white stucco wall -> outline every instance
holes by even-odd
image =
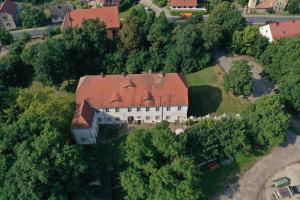
[[[170,107],[170,110],[167,110],[167,107],[148,107],[149,111],[146,110],[146,107],[141,107],[139,112],[137,107],[129,108],[132,110],[130,111],[129,112],[128,108],[118,108],[118,112],[116,108],[110,108],[108,113],[106,109],[100,108],[96,109],[95,116],[100,124],[111,124],[128,123],[128,117],[132,117],[135,122],[139,119],[141,123],[155,123],[160,122],[164,120],[171,122],[177,122],[175,121],[181,122],[186,121],[187,117],[187,111],[188,107],[186,106],[178,106],[174,107]],[[177,107],[181,107],[180,111]]]
[[[187,116],[188,106],[177,106],[169,107],[159,107],[148,107],[150,111],[147,111],[146,107],[141,107],[139,112],[137,107],[131,108],[131,111],[129,113],[128,108],[118,108],[119,110],[117,113],[116,108],[110,108],[108,113],[105,108],[99,108],[95,109],[94,116],[91,128],[72,128],[71,130],[73,134],[77,144],[96,144],[96,140],[98,135],[99,124],[113,124],[128,123],[128,117],[133,117],[133,122],[137,122],[137,120],[140,120],[140,123],[157,123],[163,120],[170,122],[183,122],[187,120]]]
[[[272,42],[273,40],[272,34],[271,32],[270,25],[266,25],[259,28],[259,30],[261,35],[265,37],[270,41],[268,42]]]
[[[1,12],[3,13],[0,13],[0,25],[3,27],[7,30],[11,30],[16,28],[16,26],[13,16],[5,12]]]

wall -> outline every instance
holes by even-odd
[[[149,111],[146,110],[146,107],[141,107],[139,112],[137,107],[131,108],[131,110],[129,113],[128,108],[119,108],[118,111],[115,109],[109,109],[109,112],[106,111],[106,109],[100,108],[96,109],[96,113],[95,116],[100,124],[111,124],[128,123],[128,119],[129,117],[133,117],[133,122],[148,123],[152,123],[161,122],[162,120],[166,120],[170,122],[176,122],[178,119],[178,122],[186,121],[187,117],[187,106],[181,106],[181,110],[178,110],[178,106],[174,107],[170,107],[170,110],[167,110],[167,107],[148,107]],[[160,110],[155,110],[158,108]]]
[[[270,26],[268,25],[266,25],[259,28],[259,30],[261,35],[267,38],[268,38],[269,42],[272,42],[273,40],[272,34],[270,28]]]
[[[76,143],[79,144],[96,144],[96,140],[98,133],[98,123],[96,118],[94,117],[91,128],[72,128],[71,130],[75,139]]]
[[[16,24],[15,24],[13,16],[10,15],[6,13],[0,13],[0,22],[1,26],[5,28],[7,30],[11,30],[16,28]]]

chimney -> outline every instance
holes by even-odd
[[[279,24],[279,22],[276,22],[277,27]]]
[[[293,23],[295,23],[295,20],[292,20]]]

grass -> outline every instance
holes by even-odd
[[[248,101],[244,98],[238,97],[226,92],[223,86],[223,77],[224,73],[219,66],[213,66],[191,74],[186,75],[187,82],[189,87],[189,99],[190,105],[188,114],[194,116],[203,116],[209,114],[218,115],[222,115],[223,113],[230,114],[235,114],[239,113],[248,105]]]
[[[136,5],[132,7],[131,7],[128,9],[119,13],[119,18],[122,18],[120,19],[124,18],[123,19],[125,18],[129,16],[131,11],[133,8],[137,8],[142,7],[143,8],[145,7],[141,4],[137,4],[139,5]]]
[[[204,199],[209,199],[218,193],[221,192],[228,187],[231,183],[235,182],[239,178],[238,175],[244,172],[249,169],[254,165],[258,158],[262,156],[267,154],[268,151],[254,151],[247,154],[242,153],[238,153],[235,157],[235,162],[234,162],[229,165],[222,166],[218,169],[213,171],[208,171],[207,168],[203,167],[202,170],[204,173],[202,180],[203,182],[202,189],[204,193]]]

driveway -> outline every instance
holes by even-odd
[[[213,200],[255,200],[259,199],[259,196],[263,187],[264,187],[266,181],[276,173],[279,171],[292,164],[300,162],[300,137],[296,135],[290,131],[287,131],[287,140],[285,144],[280,147],[274,148],[270,154],[264,157],[259,161],[248,171],[238,180],[238,182],[232,185],[221,194],[213,198]]]
[[[230,56],[226,56],[224,53],[220,52],[216,52],[215,54],[215,58],[224,71],[227,72],[229,71],[234,61],[243,60],[243,59],[248,61],[249,65],[251,66],[251,70],[253,79],[253,94],[247,98],[252,102],[254,101],[259,97],[273,93],[274,85],[266,76],[261,76],[261,73],[263,70],[262,66],[256,62],[253,58],[246,56],[236,56],[238,55]]]
[[[58,25],[52,25],[44,27],[33,28],[18,30],[14,31],[10,31],[10,32],[12,35],[14,39],[18,39],[22,34],[22,33],[27,32],[31,37],[32,38],[38,38],[42,37],[43,33],[48,27],[51,28],[55,28],[60,27],[60,24],[56,24]]]

